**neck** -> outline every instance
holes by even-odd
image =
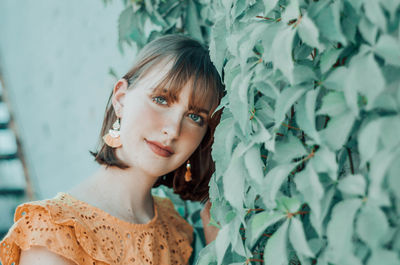
[[[109,167],[101,166],[97,172],[82,185],[84,193],[87,190],[87,194],[80,192],[80,196],[84,196],[83,200],[124,220],[137,223],[145,223],[151,220],[154,215],[153,202],[151,190],[157,178],[153,176],[149,176],[144,173],[139,171],[132,167],[128,169],[120,169],[116,167]]]

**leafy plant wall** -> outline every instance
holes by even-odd
[[[222,120],[216,131],[213,156],[217,166],[210,184],[212,223],[220,228],[217,239],[202,250],[196,259],[197,264],[352,264],[382,264],[389,265],[400,264],[400,27],[400,2],[396,0],[184,0],[137,0],[125,2],[126,8],[120,15],[120,43],[134,43],[139,47],[160,35],[171,33],[183,33],[209,44],[212,60],[223,77],[227,92],[221,105],[224,109]]]

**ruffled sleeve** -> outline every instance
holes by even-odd
[[[161,207],[163,213],[162,214],[161,222],[170,224],[169,225],[171,237],[170,240],[170,246],[176,248],[179,252],[177,257],[182,257],[181,264],[188,264],[188,262],[192,253],[193,249],[191,246],[193,239],[193,227],[184,219],[183,219],[175,209],[173,204],[170,199],[166,198],[159,198],[159,203]]]
[[[0,244],[0,259],[3,265],[18,265],[21,251],[26,250],[33,246],[40,246],[45,247],[52,252],[81,265],[128,264],[147,264],[151,265],[166,264],[187,264],[192,253],[193,229],[178,213],[169,199],[165,198],[154,197],[155,201],[155,216],[148,224],[134,224],[123,221],[97,208],[63,193],[59,193],[54,199],[27,203],[17,207],[15,215],[15,222],[4,239]]]
[[[88,247],[83,248],[80,241],[87,232],[80,233],[84,228],[78,224],[76,218],[65,216],[65,212],[68,212],[64,205],[54,200],[41,201],[28,203],[19,206],[16,210],[14,220],[14,224],[0,244],[0,259],[3,265],[19,264],[20,255],[22,250],[27,250],[33,246],[38,246],[45,247],[50,251],[78,264],[106,264],[99,260],[94,259],[87,251]]]

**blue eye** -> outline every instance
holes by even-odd
[[[163,105],[168,105],[168,103],[166,99],[164,97],[160,96],[155,96],[157,97],[153,97],[152,99],[156,104]]]
[[[199,115],[191,113],[190,115],[189,113],[189,116],[192,120],[200,125],[203,125],[203,118]]]

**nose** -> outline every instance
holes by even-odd
[[[162,129],[162,134],[166,135],[169,142],[170,141],[177,139],[181,133],[183,116],[180,112],[176,111],[177,112],[170,112],[165,118]]]

